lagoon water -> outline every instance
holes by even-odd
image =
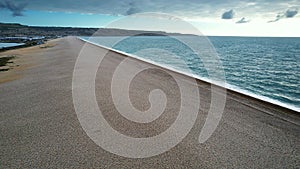
[[[10,47],[23,45],[25,43],[0,43],[0,49],[3,48]]]
[[[224,71],[227,85],[226,87],[282,106],[287,107],[300,112],[300,38],[286,38],[264,37],[208,37],[220,60]],[[166,36],[134,36],[125,38],[123,37],[82,37],[84,39],[97,44],[118,50],[156,63],[164,66],[169,67],[185,72],[190,73],[204,79],[211,79],[201,59],[190,50],[190,48],[174,38]],[[186,37],[190,42],[197,41],[197,38],[193,36]],[[187,65],[189,70],[182,66],[182,62],[178,62],[178,58]],[[172,53],[176,55],[177,59],[172,56]],[[162,50],[167,51],[169,52],[162,52]]]

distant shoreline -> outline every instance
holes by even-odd
[[[56,26],[24,25],[17,23],[0,23],[0,32],[1,36],[39,36],[53,37],[58,36],[62,37],[69,36],[91,36],[96,33],[100,36],[132,36],[136,34],[150,33],[175,36],[188,35],[197,36],[199,35],[168,32],[160,31],[137,30],[118,29],[114,28],[92,27],[76,27]],[[216,35],[204,34],[201,36],[212,37],[232,37],[267,38],[300,38],[300,37],[296,36],[252,36],[246,35],[248,36],[238,35]]]
[[[14,39],[10,40],[9,39],[3,40],[1,41],[0,39],[0,43],[24,43],[21,45],[19,45],[7,47],[0,48],[0,52],[4,52],[5,51],[17,49],[29,47],[41,45],[46,43],[47,41],[57,39],[55,38],[51,38],[53,39],[48,38],[36,39],[22,39],[22,37],[18,38],[20,37],[14,37]]]

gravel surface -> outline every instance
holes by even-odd
[[[300,168],[300,118],[298,113],[230,91],[227,92],[226,106],[221,120],[215,132],[205,143],[199,144],[198,139],[199,135],[205,121],[210,104],[210,85],[199,81],[199,92],[201,100],[199,113],[194,126],[188,135],[176,146],[163,154],[143,159],[134,159],[122,157],[106,151],[93,142],[87,135],[81,126],[74,109],[72,95],[72,78],[74,66],[78,55],[84,42],[72,37],[55,40],[56,45],[50,48],[38,48],[33,53],[28,52],[17,57],[28,57],[38,60],[35,65],[21,71],[23,77],[0,84],[0,150],[0,168]],[[140,110],[145,110],[149,108],[148,96],[151,89],[160,88],[167,91],[167,96],[172,96],[162,117],[148,124],[131,123],[123,117],[119,115],[114,107],[110,93],[111,75],[116,67],[125,57],[114,52],[110,52],[100,65],[102,71],[98,71],[95,90],[98,104],[105,118],[113,128],[126,135],[133,137],[150,137],[165,131],[174,121],[178,113],[178,99],[180,94],[172,78],[159,69],[152,69],[144,72],[135,78],[130,88],[130,92],[133,106]],[[90,50],[94,53],[107,51],[106,50],[89,44]],[[190,78],[182,77],[188,82]]]

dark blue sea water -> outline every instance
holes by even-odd
[[[300,112],[300,38],[251,37],[208,37],[220,60],[225,73],[227,87],[234,90],[293,109]],[[136,36],[123,39],[119,37],[103,37],[83,38],[94,43],[111,48],[155,62],[158,64],[196,75],[201,78],[210,79],[201,59],[183,43],[171,37],[163,36]],[[198,39],[192,36],[186,37],[191,42],[195,41]],[[182,65],[183,60],[191,71],[186,70]],[[165,53],[161,50],[170,51]],[[174,53],[176,57],[172,56]]]

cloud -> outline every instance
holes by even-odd
[[[136,6],[134,2],[130,2],[129,4],[130,8],[126,11],[126,15],[130,15],[141,12],[142,11],[138,8]]]
[[[222,14],[222,19],[232,19],[234,16],[234,11],[232,9],[229,11],[227,11]]]
[[[276,19],[268,21],[268,23],[275,22],[279,21],[280,19],[287,18],[292,18],[297,15],[298,11],[298,9],[288,9],[285,13],[281,13],[277,14]]]
[[[26,6],[26,5],[27,4],[23,3],[17,5],[15,4],[11,1],[5,0],[4,2],[0,2],[0,8],[2,8],[10,10],[12,12],[12,16],[16,17],[17,16],[23,16],[23,12]]]
[[[129,8],[126,12],[126,15],[129,15],[137,13],[141,11],[140,9],[133,7]]]
[[[291,7],[300,8],[299,0],[284,0],[284,4],[281,0],[215,0],[174,0],[170,1],[164,0],[110,0],[108,1],[98,0],[25,0],[6,0],[7,1],[13,4],[18,4],[22,2],[27,2],[26,10],[64,12],[91,14],[104,14],[120,16],[121,15],[127,15],[142,12],[158,12],[170,14],[184,19],[199,20],[214,20],[220,18],[224,9],[228,9],[227,12],[231,9],[236,13],[233,17],[241,18],[244,16],[255,19],[264,19],[267,21],[275,18],[278,12],[283,9],[288,9]],[[291,16],[292,12],[288,12],[287,16]],[[4,2],[4,0],[0,0],[0,2]]]
[[[275,22],[276,22],[283,18],[285,16],[281,14],[277,14],[276,19],[268,21],[268,23]]]
[[[296,9],[289,9],[285,12],[285,16],[288,18],[291,18],[295,16],[296,14],[297,16],[298,10]]]
[[[250,20],[248,20],[244,17],[242,18],[238,21],[236,22],[237,24],[246,23],[250,22]]]
[[[5,8],[5,6],[1,1],[0,3],[0,9],[3,8]]]

